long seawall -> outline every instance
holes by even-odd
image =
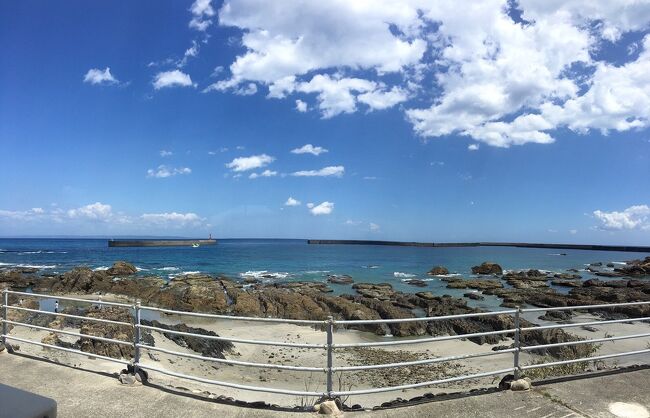
[[[158,240],[148,239],[146,240],[108,240],[108,247],[147,247],[170,246],[193,246],[194,244],[205,245],[213,245],[218,242],[214,239],[180,239]]]
[[[526,243],[500,242],[481,242],[437,243],[386,241],[358,240],[318,240],[310,239],[307,244],[324,244],[347,245],[374,245],[397,246],[432,247],[508,247],[531,248],[561,249],[574,250],[614,251],[633,252],[650,252],[650,246],[627,246],[611,245],[567,244]]]

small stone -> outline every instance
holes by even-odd
[[[127,385],[132,385],[136,383],[137,381],[135,376],[130,374],[120,374],[118,380],[119,378],[120,383]]]
[[[337,406],[335,401],[331,400],[327,400],[315,405],[314,409],[320,414],[323,415],[341,416],[342,414]]]
[[[526,391],[531,389],[531,380],[528,378],[523,378],[521,379],[515,380],[510,383],[510,389],[513,391]]]

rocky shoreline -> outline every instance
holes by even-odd
[[[330,315],[337,319],[355,320],[411,318],[418,316],[438,316],[471,313],[480,311],[468,306],[466,300],[445,295],[437,296],[426,290],[412,294],[397,291],[389,284],[352,283],[354,294],[334,295],[328,284],[317,282],[243,283],[226,278],[203,275],[189,275],[167,280],[160,277],[135,277],[136,268],[127,262],[117,262],[106,271],[96,271],[80,266],[60,275],[43,275],[31,269],[7,270],[0,272],[0,287],[15,289],[31,288],[36,292],[59,294],[113,294],[141,300],[145,304],[185,311],[193,311],[245,316],[319,320],[325,320]],[[643,260],[636,260],[623,267],[608,272],[625,278],[610,280],[593,279],[582,281],[579,275],[573,272],[550,273],[533,270],[503,273],[502,267],[494,263],[485,263],[472,268],[479,278],[441,277],[450,289],[476,289],[475,298],[490,294],[500,298],[504,307],[531,305],[537,307],[572,306],[650,300],[650,256]],[[355,326],[358,330],[371,332],[380,335],[409,336],[474,333],[512,327],[510,315],[493,316],[458,320]],[[591,310],[604,318],[619,318],[650,316],[650,305]],[[476,343],[495,343],[505,336],[474,337]],[[432,269],[431,274],[448,274],[447,268],[439,266]],[[349,276],[328,278],[331,282],[352,281]],[[560,293],[552,285],[570,287],[569,293]],[[601,267],[597,262],[592,268]]]

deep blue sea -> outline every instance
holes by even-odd
[[[512,270],[533,268],[558,272],[572,268],[583,270],[587,264],[594,262],[617,263],[648,256],[644,253],[535,249],[496,247],[452,248],[402,247],[350,245],[308,245],[306,240],[225,239],[213,246],[189,247],[160,247],[108,248],[106,239],[0,239],[0,269],[17,266],[42,268],[44,272],[63,272],[77,266],[84,265],[94,269],[106,269],[118,260],[129,261],[139,268],[139,275],[156,275],[168,278],[193,272],[220,274],[233,278],[272,276],[265,281],[295,281],[302,280],[325,281],[327,274],[346,274],[352,276],[355,282],[388,282],[399,290],[410,292],[429,290],[436,294],[448,294],[459,296],[468,291],[446,289],[446,282],[426,274],[433,266],[444,265],[451,272],[471,279],[471,267],[485,261],[497,262],[505,269]],[[428,280],[428,288],[416,287],[403,283],[408,277]],[[350,285],[332,285],[336,292],[350,292]],[[580,271],[584,279],[593,277],[588,271]]]

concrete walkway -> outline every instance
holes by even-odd
[[[143,417],[299,417],[316,415],[290,412],[259,410],[217,403],[146,386],[123,386],[112,376],[54,364],[18,355],[11,355],[3,351],[0,355],[0,383],[5,384],[55,399],[58,404],[58,417],[112,417],[116,416]],[[516,392],[504,391],[387,410],[350,413],[344,415],[353,417],[483,417],[532,417],[537,418],[604,417],[650,418],[650,369],[639,370],[539,385],[529,392]],[[4,418],[0,405],[0,418]]]

